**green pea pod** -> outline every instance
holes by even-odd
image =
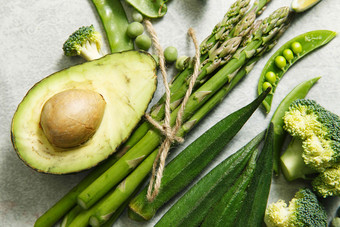
[[[109,43],[110,49],[112,53],[117,52],[128,50],[132,50],[134,48],[133,41],[128,36],[126,32],[129,23],[127,18],[123,7],[121,4],[120,0],[92,0],[93,3],[99,15],[105,30],[107,38]]]
[[[288,109],[291,103],[295,100],[304,98],[313,86],[320,78],[321,77],[317,77],[301,83],[292,90],[280,103],[272,117],[271,122],[273,123],[274,127],[274,135],[273,137],[274,141],[273,152],[274,160],[273,167],[274,173],[278,175],[279,173],[280,153],[284,140],[286,134],[284,130],[283,129],[283,117],[285,113]]]
[[[162,17],[166,14],[167,10],[167,7],[165,3],[168,1],[162,0],[151,0],[153,1],[147,0],[126,0],[126,2],[130,4],[132,6],[142,14],[147,17],[152,18],[158,18]]]
[[[336,36],[335,32],[327,30],[315,30],[300,35],[294,38],[287,42],[278,49],[270,58],[266,64],[261,74],[258,84],[258,94],[261,94],[263,90],[267,87],[271,85],[272,87],[272,92],[266,98],[262,103],[267,113],[269,113],[271,108],[272,99],[276,88],[280,80],[283,76],[286,71],[297,61],[304,56],[314,50],[326,44],[332,40]],[[266,78],[267,72],[273,72],[277,78]],[[286,57],[283,57],[285,50],[291,50],[290,55],[286,55]],[[300,47],[296,49],[291,44],[300,44]],[[276,60],[278,56],[279,63],[276,63],[275,58]],[[280,68],[276,65],[283,66]]]

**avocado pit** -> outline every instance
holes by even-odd
[[[78,146],[89,140],[94,134],[100,125],[105,110],[106,102],[100,94],[92,90],[78,89],[69,89],[56,94],[49,99],[44,105],[40,117],[40,124],[46,137],[50,143],[57,147],[64,148],[70,148]]]

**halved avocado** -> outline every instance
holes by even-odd
[[[156,88],[156,64],[151,55],[143,52],[130,51],[108,55],[97,60],[71,67],[53,74],[45,78],[32,87],[19,105],[13,117],[11,131],[13,145],[18,155],[27,165],[40,172],[56,174],[63,174],[81,171],[93,167],[113,153],[122,142],[126,140],[145,112]],[[74,147],[64,148],[51,143],[47,138],[41,125],[41,113],[47,101],[57,94],[73,89],[88,90],[96,92],[105,100],[105,107],[100,124],[93,135],[86,142]]]

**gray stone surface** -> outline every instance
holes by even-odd
[[[103,31],[101,24],[91,1],[77,0],[72,1],[62,0],[45,1],[41,0],[31,1],[1,1],[0,14],[0,117],[0,226],[13,227],[33,226],[36,219],[51,206],[79,181],[86,173],[63,176],[56,176],[37,173],[23,164],[16,155],[12,147],[10,135],[10,129],[11,119],[17,106],[31,86],[46,76],[70,66],[83,62],[79,57],[73,59],[63,56],[62,45],[66,38],[80,26],[92,24],[101,31]],[[200,42],[211,32],[213,27],[222,17],[233,1],[217,0],[176,0],[169,2],[169,9],[167,15],[159,21],[153,21],[161,43],[164,47],[172,45],[178,48],[180,55],[193,55],[194,47],[187,36],[186,32],[189,27],[194,27]],[[319,82],[311,91],[308,96],[334,112],[340,115],[340,39],[337,37],[328,45],[307,56],[287,72],[280,83],[273,101],[274,109],[288,92],[299,83],[315,76],[322,76]],[[266,55],[255,67],[253,71],[228,96],[186,139],[185,143],[173,150],[174,155],[179,152],[202,133],[225,116],[248,103],[256,97],[257,80],[269,55]],[[299,34],[309,31],[319,29],[340,30],[340,21],[339,17],[340,1],[324,0],[309,11],[297,16],[292,25],[271,53],[275,51],[280,45]],[[209,170],[226,157],[237,150],[259,132],[266,128],[273,112],[266,116],[263,111],[258,110],[226,148],[224,152],[207,170]],[[288,183],[282,177],[274,179],[269,202],[282,198],[288,200],[303,183],[299,182]],[[152,221],[142,224],[129,220],[126,213],[117,221],[116,226],[152,226],[179,196],[160,211]],[[289,0],[277,0],[270,3],[262,18],[279,7],[291,4]],[[334,215],[335,209],[340,203],[339,197],[326,200],[329,215]],[[157,100],[164,91],[160,83],[154,99]]]

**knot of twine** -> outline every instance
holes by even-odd
[[[182,117],[186,105],[192,92],[194,85],[199,73],[200,63],[200,54],[199,47],[194,30],[191,28],[189,28],[188,33],[192,39],[195,46],[195,55],[194,59],[195,61],[193,73],[191,77],[189,85],[185,95],[182,101],[179,111],[177,113],[176,121],[174,126],[172,129],[170,122],[170,96],[171,94],[168,82],[167,81],[167,76],[165,64],[164,53],[162,48],[158,40],[157,35],[150,21],[148,20],[144,20],[146,28],[152,39],[154,47],[156,51],[159,58],[159,65],[165,90],[166,95],[165,100],[165,114],[164,123],[162,124],[155,120],[148,114],[145,115],[146,119],[165,136],[165,138],[159,149],[158,153],[153,164],[152,174],[148,188],[147,194],[147,198],[150,202],[154,200],[157,196],[159,192],[161,184],[161,180],[163,175],[163,171],[165,166],[165,162],[172,143],[176,141],[179,142],[184,142],[183,138],[176,136],[177,132],[181,126],[182,122]]]

